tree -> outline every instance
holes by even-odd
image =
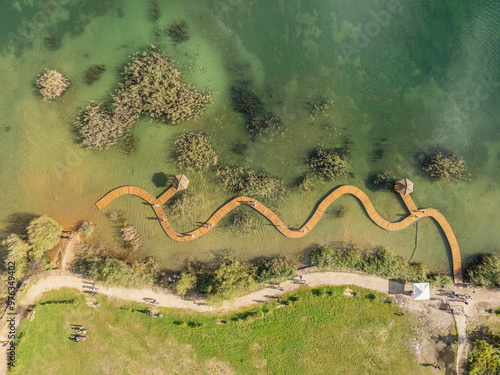
[[[27,242],[23,241],[19,235],[12,233],[7,238],[2,241],[2,245],[7,247],[8,251],[8,254],[5,260],[5,266],[8,270],[13,261],[15,269],[14,272],[14,276],[18,281],[23,277],[26,271],[28,263],[31,250],[31,246]]]
[[[235,260],[236,261],[225,260],[215,272],[213,283],[213,288],[215,293],[225,298],[233,296],[236,291],[249,287],[254,283],[251,267],[248,265]]]
[[[482,340],[475,341],[474,348],[469,355],[467,361],[467,368],[470,375],[496,375],[500,373],[500,355],[496,349],[493,346]]]
[[[278,281],[283,279],[290,278],[294,276],[296,272],[296,268],[294,267],[293,262],[284,256],[268,259],[261,259],[257,264],[257,273],[259,282],[266,282],[270,283]]]
[[[41,258],[44,252],[54,247],[60,241],[63,228],[54,220],[46,216],[41,216],[31,221],[27,229],[28,235],[28,240],[33,249],[31,256],[32,259]]]
[[[174,287],[178,295],[182,297],[191,289],[192,289],[196,286],[196,282],[197,282],[196,276],[189,272],[182,272],[179,280],[176,282]]]

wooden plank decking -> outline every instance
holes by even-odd
[[[176,241],[184,242],[196,239],[209,231],[227,214],[240,205],[248,205],[263,215],[285,236],[291,238],[299,238],[308,234],[319,221],[328,207],[344,194],[349,194],[354,196],[360,201],[371,220],[380,227],[389,231],[398,231],[406,228],[421,218],[430,217],[434,219],[444,232],[451,250],[454,279],[455,283],[462,283],[461,258],[457,240],[448,222],[440,212],[434,209],[418,209],[410,195],[400,195],[410,215],[398,222],[390,222],[381,217],[376,211],[372,203],[366,194],[357,187],[346,185],[336,189],[322,200],[311,217],[300,229],[289,229],[274,212],[255,199],[242,196],[233,199],[221,207],[200,227],[188,233],[178,233],[172,228],[164,211],[162,205],[177,192],[176,188],[172,187],[156,198],[144,190],[133,186],[120,187],[111,191],[95,204],[99,210],[119,196],[129,194],[137,195],[151,204],[160,223],[167,236]]]

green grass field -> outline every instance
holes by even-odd
[[[274,303],[220,317],[186,313],[178,310],[160,309],[163,314],[162,318],[146,316],[149,306],[108,300],[105,296],[99,296],[101,306],[97,308],[86,305],[83,295],[76,290],[64,289],[47,293],[37,305],[34,319],[22,323],[19,329],[19,341],[17,351],[18,364],[11,372],[22,374],[153,374],[173,373],[178,374],[424,374],[429,370],[419,365],[410,344],[415,337],[416,317],[409,314],[400,317],[400,310],[392,304],[380,300],[385,296],[352,286],[359,296],[344,296],[345,287],[326,287],[314,289],[304,288],[282,299],[282,303],[289,301],[289,306]],[[78,343],[71,341],[72,324],[81,325],[88,329],[86,341]],[[67,304],[57,303],[64,300],[74,301]]]

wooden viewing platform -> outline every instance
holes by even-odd
[[[227,214],[240,205],[248,205],[263,215],[285,236],[289,238],[299,238],[308,234],[320,220],[327,208],[343,195],[348,194],[352,195],[360,201],[371,220],[380,227],[389,231],[398,231],[406,228],[421,218],[430,217],[434,219],[444,232],[451,250],[454,279],[455,283],[462,283],[461,257],[457,240],[448,222],[440,212],[434,209],[418,209],[409,194],[399,193],[410,215],[398,222],[390,222],[381,217],[376,211],[368,196],[361,190],[355,186],[345,185],[336,189],[322,200],[308,221],[301,227],[297,229],[289,229],[276,214],[256,199],[242,196],[232,199],[216,211],[203,225],[188,233],[178,233],[172,228],[164,211],[162,205],[176,193],[177,189],[173,186],[156,198],[144,190],[133,186],[120,187],[111,191],[96,203],[96,207],[100,210],[117,197],[128,194],[137,195],[149,203],[155,212],[165,233],[172,239],[181,242],[186,242],[202,236],[213,228]]]

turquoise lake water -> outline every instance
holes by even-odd
[[[261,219],[254,234],[236,234],[221,225],[204,237],[188,243],[175,243],[164,234],[150,207],[136,197],[120,197],[99,213],[93,204],[112,188],[132,184],[159,196],[166,188],[175,174],[186,172],[191,181],[189,189],[196,197],[198,209],[193,216],[171,221],[179,232],[192,229],[234,195],[226,193],[213,175],[180,170],[175,164],[174,141],[182,130],[205,130],[211,138],[221,164],[238,164],[281,178],[290,191],[287,201],[270,203],[270,207],[290,226],[299,226],[307,219],[318,200],[338,185],[352,184],[366,191],[379,213],[389,220],[399,220],[406,212],[394,193],[372,189],[370,175],[390,170],[398,177],[411,179],[416,186],[412,196],[417,206],[436,208],[446,216],[459,241],[464,263],[477,253],[500,252],[500,226],[497,218],[500,205],[500,141],[499,120],[500,72],[500,4],[497,0],[473,1],[275,0],[159,1],[160,18],[152,21],[150,1],[114,0],[98,1],[70,0],[2,0],[0,16],[0,127],[0,148],[0,230],[3,237],[24,214],[48,214],[69,228],[84,218],[96,222],[100,228],[95,240],[117,244],[118,233],[104,213],[119,210],[142,234],[145,247],[141,255],[155,255],[167,268],[180,268],[188,256],[207,261],[223,250],[233,250],[242,260],[264,255],[285,254],[300,262],[305,251],[318,244],[342,241],[354,242],[367,249],[385,246],[408,258],[413,254],[417,235],[418,245],[412,260],[424,263],[431,269],[448,273],[450,266],[449,250],[435,223],[429,218],[400,232],[386,232],[373,224],[353,197],[343,197],[328,210],[313,232],[301,239],[286,239]],[[78,145],[74,122],[79,110],[91,100],[107,100],[117,85],[130,55],[153,44],[180,64],[184,80],[200,89],[211,89],[214,102],[200,117],[174,126],[143,118],[134,126],[138,151],[126,155],[120,145],[101,151],[83,149]],[[266,136],[254,143],[250,138],[243,117],[234,111],[230,87],[246,83],[263,101],[267,110],[280,114],[286,129],[283,135]],[[318,146],[337,147],[349,145],[352,177],[316,183],[312,193],[302,196],[296,186],[297,178],[310,171],[305,157]],[[467,161],[471,179],[444,186],[430,180],[419,165],[424,154],[437,147],[446,148]],[[71,82],[66,94],[50,103],[44,103],[33,83],[45,68],[60,70]],[[186,20],[190,39],[175,45],[164,31],[175,20]],[[334,104],[324,115],[312,119],[306,102],[318,96],[330,98]],[[103,63],[106,69],[100,80],[88,86],[83,79],[87,67]],[[165,173],[169,178],[167,186],[157,186],[154,174]],[[249,145],[245,155],[237,155],[232,149],[241,142]],[[60,42],[56,49],[48,45],[45,36],[55,34]],[[340,219],[336,213],[341,205],[347,213]]]

